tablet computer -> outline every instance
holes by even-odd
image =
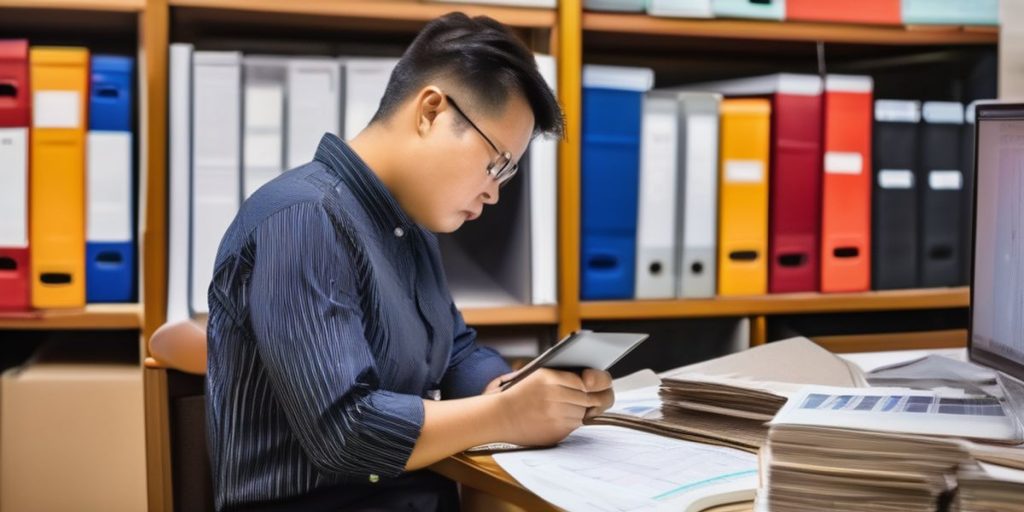
[[[594,332],[587,329],[574,332],[527,364],[511,379],[502,383],[499,389],[503,391],[524,379],[539,368],[549,368],[573,371],[592,368],[605,371],[649,337],[649,334],[638,333]]]

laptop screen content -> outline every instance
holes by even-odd
[[[977,106],[976,165],[976,187],[970,345],[971,359],[1004,372],[1020,380],[1024,380],[1024,105],[995,104]]]

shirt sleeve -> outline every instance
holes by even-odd
[[[453,315],[455,336],[448,369],[442,382],[442,395],[445,399],[452,398],[461,398],[479,395],[489,382],[501,375],[512,371],[504,359],[494,350],[488,347],[478,346],[476,342],[476,331],[466,325],[461,313],[452,303],[450,307]]]
[[[259,355],[266,368],[270,387],[281,406],[292,430],[310,460],[320,471],[352,477],[401,475],[422,428],[424,415],[421,397],[381,390],[374,359],[362,327],[361,310],[355,295],[356,276],[361,274],[352,257],[353,251],[321,205],[314,203],[296,204],[274,214],[254,231],[255,253],[248,297],[252,327]]]

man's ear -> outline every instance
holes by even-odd
[[[417,125],[417,131],[420,136],[425,136],[433,126],[436,120],[438,115],[444,107],[444,95],[436,86],[427,86],[421,90],[417,97],[416,119]]]

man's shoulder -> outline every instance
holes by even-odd
[[[261,187],[242,203],[240,215],[246,217],[251,226],[257,225],[267,218],[296,204],[311,203],[322,203],[325,195],[334,189],[338,179],[331,174],[322,162],[313,161],[293,169],[286,171]]]
[[[233,221],[225,234],[220,252],[237,250],[246,244],[252,232],[276,215],[293,211],[296,205],[310,205],[321,207],[328,192],[332,186],[331,181],[333,176],[321,162],[313,161],[294,169],[286,171],[261,187],[248,198],[243,201]]]

